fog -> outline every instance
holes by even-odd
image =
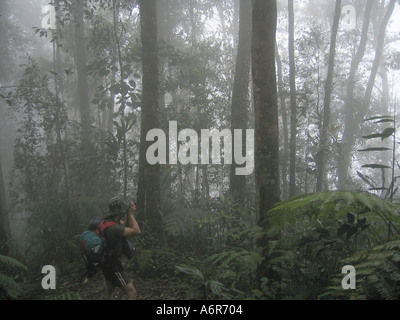
[[[76,239],[93,216],[102,216],[108,209],[108,200],[117,195],[138,201],[138,221],[148,230],[138,243],[139,248],[146,251],[164,241],[170,250],[195,252],[198,257],[225,249],[236,242],[230,238],[231,227],[254,231],[257,226],[263,228],[263,204],[273,201],[265,207],[271,210],[279,201],[263,198],[264,185],[275,186],[280,200],[288,201],[297,197],[338,191],[364,193],[396,205],[400,203],[399,183],[398,116],[400,108],[400,1],[277,0],[276,44],[267,43],[269,48],[275,47],[275,73],[264,75],[271,86],[272,110],[267,116],[260,113],[258,95],[261,90],[254,84],[257,74],[255,54],[258,46],[251,24],[253,18],[251,8],[239,0],[157,0],[156,15],[146,19],[139,1],[113,0],[54,0],[0,0],[0,168],[1,172],[0,253],[20,259],[27,263],[65,265],[77,259]],[[201,141],[204,129],[219,133],[237,129],[235,135],[218,143],[218,155],[208,151],[214,144]],[[278,149],[265,157],[256,151],[273,149],[262,140],[274,136]],[[263,172],[273,166],[277,158],[277,179]],[[276,115],[276,122],[263,130],[263,124]],[[47,241],[58,249],[49,256]],[[180,136],[171,146],[171,140],[179,131],[188,134]],[[162,133],[145,140],[152,129]],[[202,158],[211,156],[223,161],[209,161]],[[255,139],[246,139],[246,132],[254,133]],[[252,168],[237,176],[244,166]],[[179,152],[179,161],[170,161]],[[176,126],[175,133],[171,131],[170,122]],[[293,4],[293,21],[289,18]],[[146,156],[151,150],[151,162]]]

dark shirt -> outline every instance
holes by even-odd
[[[112,262],[113,264],[117,262],[122,255],[123,241],[124,239],[123,234],[125,227],[119,224],[118,225],[114,225],[109,227],[104,231],[104,235],[107,241],[107,247],[106,262]]]

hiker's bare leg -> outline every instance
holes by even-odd
[[[128,296],[128,299],[131,300],[136,300],[137,296],[137,293],[135,288],[132,282],[130,282],[124,289]]]
[[[106,289],[105,296],[105,300],[114,300],[114,287],[112,286],[110,281],[105,281],[106,283]]]

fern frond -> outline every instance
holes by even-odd
[[[399,253],[400,245],[399,239],[375,247],[369,250],[362,251],[357,253],[343,261],[343,265],[348,264],[355,266],[356,274],[357,288],[353,294],[357,295],[357,299],[375,299],[396,300],[400,298],[400,266],[398,262],[400,259]],[[344,289],[339,286],[344,275],[339,274],[332,277],[330,281],[332,286],[327,287],[325,292],[319,298],[331,297],[329,298],[338,298],[345,299],[350,295],[343,293]]]
[[[176,266],[177,269],[182,272],[197,280],[204,281],[204,276],[201,271],[194,267],[193,267],[186,265],[179,265],[181,266]]]
[[[67,293],[63,293],[53,296],[49,296],[44,298],[44,300],[64,300],[82,300],[82,297],[78,294],[80,293],[75,293],[65,292]]]
[[[8,297],[10,297],[14,299],[18,298],[21,292],[21,289],[17,283],[10,277],[1,273],[0,274],[0,288],[3,288],[5,291]]]
[[[269,235],[274,236],[285,231],[289,226],[292,230],[304,224],[308,225],[310,221],[338,221],[345,218],[348,213],[357,214],[367,217],[369,222],[373,222],[376,229],[379,225],[387,227],[389,220],[392,225],[394,230],[399,230],[400,224],[400,205],[383,200],[376,196],[365,192],[353,192],[333,191],[301,196],[296,198],[279,203],[269,212],[270,226]],[[381,230],[375,230],[374,238],[382,234]]]
[[[10,270],[14,270],[17,269],[17,271],[27,271],[27,267],[23,264],[17,260],[9,256],[1,255],[0,256],[0,265],[3,265],[6,269]]]

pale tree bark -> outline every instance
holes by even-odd
[[[296,73],[294,45],[294,0],[288,0],[289,29],[289,44],[288,42],[289,50],[289,61],[290,73],[289,77],[290,85],[290,147],[289,174],[289,197],[294,197],[296,194],[296,152],[297,130],[297,104],[296,100],[297,96],[296,89],[296,79],[295,81]]]
[[[354,98],[355,82],[357,71],[365,53],[366,43],[367,45],[369,27],[372,8],[373,6],[374,0],[368,0],[365,10],[360,42],[356,54],[352,60],[349,74],[347,82],[346,96],[344,104],[344,129],[342,146],[341,155],[338,162],[338,185],[339,189],[344,190],[347,188],[348,182],[348,169],[350,162],[352,143],[354,136]]]
[[[322,191],[326,174],[325,170],[326,166],[327,157],[329,152],[329,136],[330,116],[331,112],[330,108],[331,102],[331,98],[333,87],[333,82],[335,61],[336,49],[336,41],[338,30],[341,14],[341,0],[336,0],[335,10],[330,43],[330,47],[327,76],[325,84],[324,109],[323,114],[323,120],[321,136],[319,149],[317,159],[317,178],[316,191],[318,192]]]
[[[369,107],[371,100],[372,92],[375,82],[376,78],[383,54],[385,45],[385,35],[387,26],[390,19],[393,13],[395,5],[398,0],[391,0],[388,5],[385,15],[383,18],[379,31],[375,52],[375,57],[373,63],[369,80],[367,85],[365,94],[364,99],[362,111],[360,113],[360,119],[363,119]]]
[[[277,71],[278,83],[277,81],[278,89],[278,95],[280,103],[281,115],[282,119],[283,143],[283,156],[281,160],[281,165],[282,187],[282,198],[287,200],[289,192],[287,174],[289,155],[290,154],[289,147],[289,135],[288,120],[286,103],[284,93],[284,88],[282,66],[282,61],[279,52],[277,44],[276,47],[276,59]]]
[[[77,72],[77,88],[81,127],[83,146],[83,158],[84,167],[82,181],[82,186],[81,195],[88,195],[90,187],[89,178],[90,180],[90,165],[88,163],[91,127],[91,121],[88,83],[87,66],[87,54],[85,34],[84,13],[83,0],[76,0],[72,2],[74,18],[73,22],[74,26],[75,61]]]

